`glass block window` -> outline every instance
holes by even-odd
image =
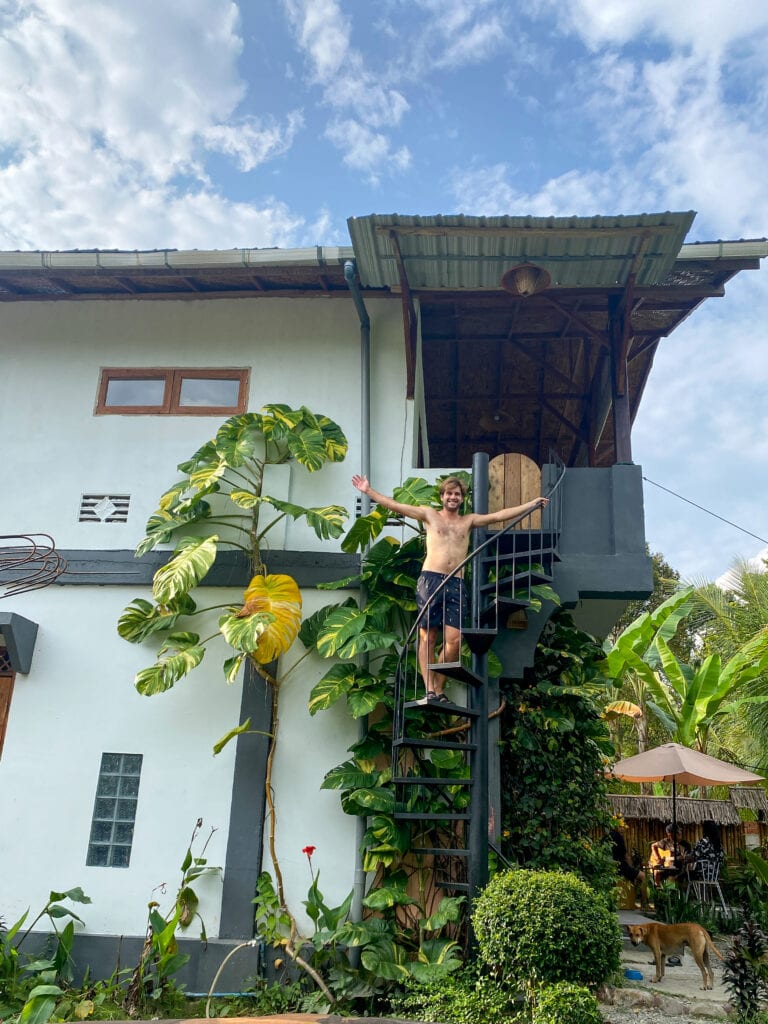
[[[86,865],[90,866],[129,867],[143,755],[122,753],[103,753],[97,786]]]

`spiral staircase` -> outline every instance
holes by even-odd
[[[487,882],[489,848],[494,848],[489,825],[488,772],[489,763],[488,720],[497,709],[488,709],[488,658],[499,632],[528,629],[526,611],[536,604],[536,587],[552,581],[562,518],[560,487],[565,468],[557,456],[551,454],[546,468],[550,484],[546,494],[550,501],[535,529],[531,512],[517,518],[500,531],[475,530],[472,551],[451,576],[463,575],[472,601],[466,627],[461,629],[461,654],[458,662],[430,664],[430,670],[443,674],[452,689],[462,692],[448,703],[434,701],[423,705],[424,685],[418,670],[419,622],[428,620],[429,608],[423,609],[410,632],[401,653],[396,674],[392,756],[396,820],[409,826],[412,852],[432,861],[435,885],[453,894],[475,895]],[[478,454],[473,463],[474,507],[479,513],[487,509],[488,456]],[[444,602],[447,579],[435,593],[430,604]],[[546,619],[536,616],[539,632]]]

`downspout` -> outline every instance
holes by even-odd
[[[359,472],[367,478],[370,474],[370,319],[364,304],[356,274],[356,264],[349,259],[344,265],[344,276],[357,311],[360,324],[361,379],[360,467]],[[362,861],[362,847],[367,826],[367,817],[359,814],[355,819],[355,865],[352,902],[350,910],[350,919],[354,922],[361,922],[366,879]],[[358,739],[365,739],[368,727],[368,717],[364,716],[358,722]],[[361,510],[363,517],[370,512],[371,502],[368,494],[361,494]],[[360,949],[356,947],[349,950],[352,963],[360,956]],[[368,653],[363,655],[363,668],[368,668]],[[360,589],[364,603],[367,598],[364,584]]]

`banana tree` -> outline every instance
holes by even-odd
[[[768,702],[768,695],[739,694],[741,687],[768,671],[768,626],[764,628],[749,640],[723,665],[719,654],[709,655],[695,671],[691,666],[680,663],[662,638],[657,638],[656,643],[664,676],[655,675],[655,691],[657,713],[672,734],[671,739],[706,753],[717,722],[736,713],[740,708]]]
[[[691,613],[693,588],[686,588],[674,594],[656,608],[640,615],[611,644],[606,642],[607,667],[606,674],[615,681],[610,699],[603,710],[616,748],[620,752],[620,724],[628,718],[636,731],[638,752],[642,752],[648,747],[649,709],[658,716],[658,709],[654,706],[653,693],[648,686],[648,669],[654,679],[660,660],[655,640],[669,641],[675,634],[680,623]]]
[[[225,656],[221,661],[226,682],[233,682],[247,658],[265,675],[264,667],[285,652],[296,638],[301,621],[301,600],[298,586],[290,576],[267,574],[260,554],[265,538],[283,518],[304,519],[321,539],[336,538],[343,532],[347,511],[342,506],[303,507],[263,492],[266,467],[295,461],[313,473],[329,462],[343,461],[348,443],[337,423],[304,407],[297,409],[275,403],[255,412],[231,417],[223,423],[213,438],[177,467],[184,476],[161,496],[158,509],[148,520],[146,534],[135,551],[138,557],[162,544],[176,541],[171,559],[153,575],[153,601],[137,597],[125,609],[118,622],[118,634],[132,644],[160,639],[157,661],[137,674],[135,684],[140,693],[148,696],[167,690],[200,664],[210,643],[223,640]],[[246,554],[252,575],[240,604],[199,608],[195,595],[222,549],[239,549]],[[219,610],[218,629],[205,638],[190,627],[196,617]]]
[[[764,673],[768,667],[768,626],[749,639],[724,665],[718,654],[710,655],[697,667],[682,663],[670,650],[669,641],[682,617],[690,612],[692,588],[688,588],[666,602],[653,612],[641,616],[626,629],[608,652],[608,669],[614,680],[628,680],[645,707],[651,711],[670,735],[671,740],[706,752],[717,721],[736,712],[740,707],[768,701],[768,695],[750,695],[739,692],[743,686]],[[605,710],[615,709],[616,702],[612,702]]]

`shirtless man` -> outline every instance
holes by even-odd
[[[437,510],[430,506],[417,506],[400,503],[372,488],[366,477],[355,475],[352,479],[353,485],[374,502],[399,515],[418,520],[424,524],[426,540],[426,555],[417,584],[416,594],[419,611],[423,609],[439,585],[466,558],[472,529],[505,521],[547,505],[548,498],[538,497],[521,506],[503,509],[493,513],[460,515],[460,511],[466,492],[462,481],[454,477],[447,477],[438,488],[443,509]],[[449,581],[423,618],[419,631],[418,661],[426,691],[421,703],[446,702],[444,694],[445,676],[430,671],[429,665],[435,663],[435,650],[439,629],[443,629],[443,645],[440,662],[458,662],[460,655],[461,629],[466,597],[463,579],[458,576]]]

